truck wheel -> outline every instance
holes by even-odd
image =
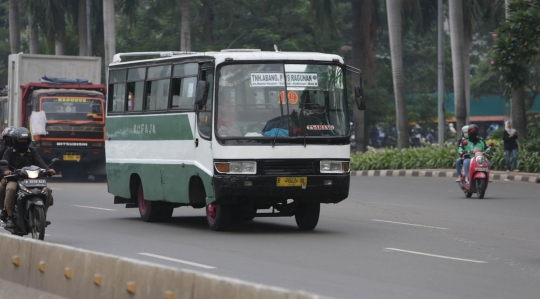
[[[313,230],[317,225],[320,213],[320,203],[303,203],[296,206],[295,219],[298,226],[301,230]]]
[[[173,214],[174,208],[162,205],[160,202],[154,201],[149,201],[145,199],[142,185],[141,183],[139,187],[138,198],[138,204],[140,215],[143,221],[148,222],[164,222],[169,221]]]
[[[231,205],[222,205],[210,204],[206,206],[207,221],[210,229],[214,231],[223,231],[227,230],[230,224],[231,218]]]

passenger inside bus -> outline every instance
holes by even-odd
[[[218,134],[223,137],[232,136],[243,136],[243,135],[237,123],[236,112],[236,99],[231,97],[232,98],[220,100],[218,107],[218,120],[217,122]]]

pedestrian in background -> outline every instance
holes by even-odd
[[[504,149],[506,154],[506,162],[505,166],[506,168],[506,172],[510,172],[510,154],[512,154],[513,164],[513,171],[518,173],[517,164],[518,155],[517,157],[518,144],[517,142],[518,136],[516,130],[512,128],[512,125],[510,121],[507,121],[505,130],[503,136],[504,145]]]

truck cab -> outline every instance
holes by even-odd
[[[23,93],[24,126],[28,127],[32,133],[34,146],[47,164],[56,157],[62,161],[57,167],[65,178],[85,180],[89,175],[93,175],[96,180],[104,180],[106,176],[104,142],[105,135],[104,130],[105,123],[104,110],[104,85],[84,86],[85,89],[65,88],[68,87],[39,89],[38,83],[31,83],[22,87]]]

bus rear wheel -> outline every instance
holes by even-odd
[[[210,229],[214,231],[224,231],[228,229],[230,224],[231,218],[231,205],[225,205],[207,204],[206,209],[207,221]]]
[[[142,185],[141,183],[139,187],[138,198],[138,202],[139,212],[141,217],[143,221],[148,222],[165,222],[169,220],[172,216],[174,208],[162,205],[159,205],[162,203],[155,201],[149,201],[145,199]]]
[[[300,203],[296,208],[295,215],[295,219],[298,226],[301,230],[313,230],[317,226],[319,218],[320,212],[320,203]]]

